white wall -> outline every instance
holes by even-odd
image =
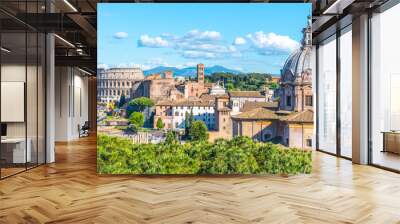
[[[88,121],[88,78],[76,68],[68,67],[56,67],[55,96],[55,141],[68,141],[79,138],[78,125],[83,125],[85,121]]]
[[[193,112],[194,120],[202,120],[204,123],[203,118],[207,118],[205,122],[205,123],[209,129],[214,129],[215,127],[215,114],[214,107],[210,106],[205,107],[203,106],[193,106],[195,107],[189,106],[174,106],[172,109],[173,120],[175,129],[176,128],[184,128],[185,119],[185,115],[186,113],[191,114],[189,113]],[[179,123],[178,124],[179,127],[175,127],[175,123]],[[174,115],[177,111],[178,115]],[[210,118],[210,120],[207,119]]]
[[[12,81],[25,82],[26,69],[25,64],[21,65],[17,64],[3,64],[1,67],[1,81]],[[25,137],[25,129],[26,125],[25,122],[9,122],[11,123],[7,123],[7,137]],[[5,110],[8,108],[1,108],[1,110]]]
[[[400,101],[398,98],[400,94],[400,68],[399,63],[400,41],[400,29],[398,25],[400,18],[400,4],[399,4],[380,14],[377,14],[372,17],[372,50],[372,78],[371,82],[372,90],[372,134],[373,150],[377,155],[383,149],[383,140],[382,131],[400,130]]]

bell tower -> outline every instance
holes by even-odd
[[[231,114],[231,110],[228,106],[229,102],[229,98],[226,94],[221,96],[217,96],[215,99],[215,128],[220,134],[221,138],[222,136],[230,138],[232,137],[232,127]]]
[[[202,63],[198,64],[197,65],[197,81],[200,83],[204,83],[204,64],[200,64]]]

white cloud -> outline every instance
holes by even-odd
[[[196,29],[195,29],[185,33],[187,34],[183,37],[186,38],[202,40],[218,40],[221,38],[221,34],[219,32],[215,31],[200,31]]]
[[[148,35],[141,35],[138,41],[138,46],[142,47],[165,48],[169,48],[177,50],[179,54],[187,58],[205,58],[205,59],[229,56],[229,55],[237,51],[236,47],[232,45],[227,45],[226,42],[222,41],[221,38],[222,37],[220,33],[216,31],[208,31],[210,30],[203,31],[196,29],[194,29],[187,32],[182,36],[174,35],[170,33],[163,33],[159,36],[151,37]]]
[[[230,51],[231,51],[232,47],[230,46],[225,46],[221,44],[200,43],[185,42],[180,42],[182,43],[177,43],[177,48],[183,50],[189,50],[200,51],[216,53],[226,53]]]
[[[161,58],[155,57],[157,58],[152,58],[148,60],[147,60],[143,63],[131,63],[133,62],[126,63],[122,63],[115,65],[114,65],[110,67],[124,68],[128,68],[137,67],[142,69],[143,70],[149,70],[160,66],[169,67],[175,67],[180,69],[188,67],[192,67],[197,65],[197,62],[190,61],[178,64],[171,64],[167,62],[162,58]],[[109,68],[109,66],[106,67]]]
[[[118,32],[114,34],[113,37],[117,39],[124,39],[128,37],[128,33],[124,32]]]
[[[142,47],[163,48],[168,48],[176,50],[176,52],[186,58],[201,58],[205,59],[233,57],[242,57],[242,54],[250,50],[255,50],[260,54],[266,55],[271,54],[284,54],[292,51],[296,49],[300,46],[298,42],[292,39],[288,36],[279,35],[274,33],[265,33],[261,31],[249,34],[246,37],[242,36],[237,36],[231,44],[222,39],[222,35],[216,31],[202,31],[197,29],[193,29],[180,36],[169,33],[163,33],[158,36],[154,36],[152,37],[146,34],[139,37],[138,46]]]
[[[246,44],[247,41],[242,37],[236,37],[233,43],[235,45],[242,45]]]
[[[198,51],[184,51],[182,54],[183,57],[188,58],[205,58],[207,59],[216,58],[216,57],[215,53],[210,52]]]
[[[270,33],[266,34],[262,31],[258,31],[253,34],[248,34],[247,36],[252,42],[254,46],[260,50],[261,50],[261,53],[265,53],[265,54],[277,52],[290,52],[296,49],[300,46],[298,42],[292,39],[288,36],[284,36],[273,33]]]
[[[147,35],[141,35],[138,41],[138,45],[142,47],[150,47],[155,48],[168,47],[169,45],[168,41],[167,40],[163,38],[158,36],[159,37],[151,37]]]

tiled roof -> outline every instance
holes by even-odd
[[[165,101],[161,101],[157,102],[156,106],[199,106],[208,107],[212,107],[214,106],[214,102],[210,101],[199,101],[201,100],[193,101],[188,100],[172,101],[167,100]]]
[[[300,112],[296,112],[290,115],[283,119],[284,120],[288,122],[299,123],[313,123],[314,121],[314,114],[312,110],[307,110]]]
[[[218,109],[218,111],[223,111],[227,112],[231,111],[231,109],[227,107],[223,107],[223,108]]]
[[[276,120],[285,121],[291,123],[313,123],[314,121],[314,113],[312,110],[308,110],[300,112],[282,111],[276,111],[272,109],[269,109],[265,107],[255,107],[242,112],[242,113],[235,115],[232,116],[232,119],[245,120]]]
[[[204,101],[215,101],[215,95],[206,94],[202,94],[200,97],[201,100]]]
[[[276,110],[278,107],[278,102],[256,102],[246,101],[243,105],[243,106],[240,111],[243,112],[249,111],[254,109],[257,108],[268,108],[266,109]]]
[[[222,98],[229,99],[229,98],[228,94],[223,94],[221,95],[213,95],[217,98]]]
[[[258,91],[230,91],[229,94],[230,97],[245,97],[260,98],[264,98],[264,96]]]
[[[232,119],[253,120],[277,120],[280,118],[274,111],[261,107],[259,107],[239,114],[237,115],[232,116]]]

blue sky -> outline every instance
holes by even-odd
[[[259,3],[241,4],[141,4],[102,3],[98,5],[98,67],[124,67],[139,66],[145,70],[159,66],[189,67],[201,62],[207,66],[220,65],[245,72],[265,72],[278,74],[290,52],[299,47],[302,36],[301,29],[307,25],[307,19],[311,11],[311,4],[265,4]]]

